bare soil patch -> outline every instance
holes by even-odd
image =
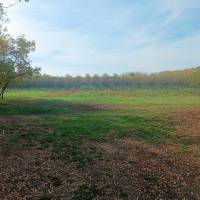
[[[44,97],[58,97],[67,96],[72,94],[77,93],[77,90],[64,90],[62,91],[53,91],[49,92],[45,95],[41,96]]]
[[[51,199],[70,199],[67,197],[70,197],[73,189],[76,185],[81,179],[81,174],[77,168],[69,163],[65,163],[61,161],[52,159],[51,153],[51,149],[42,150],[34,148],[28,148],[30,149],[13,150],[16,151],[8,155],[2,154],[0,156],[0,166],[1,170],[0,187],[0,199],[20,199],[41,199],[45,197]]]
[[[113,90],[107,90],[109,91],[104,91],[103,94],[107,96],[116,96],[121,97],[119,96],[124,97],[136,97],[137,96],[134,92],[126,91],[121,91],[115,90],[117,91]]]
[[[181,142],[187,144],[196,145],[200,144],[200,109],[198,108],[195,108],[191,109],[185,109],[179,110],[174,114],[176,119],[175,126],[176,130],[175,134]]]
[[[108,196],[107,199],[124,199],[123,196],[127,196],[131,199],[200,199],[200,193],[199,185],[200,181],[200,169],[199,171],[200,162],[191,155],[183,154],[179,148],[172,144],[166,144],[155,147],[156,146],[151,146],[141,142],[130,140],[118,140],[114,142],[98,144],[99,148],[104,152],[107,158],[102,162],[97,171],[93,167],[93,169],[97,175],[95,179],[104,184],[107,184],[107,192]],[[109,173],[109,176],[105,175]]]
[[[87,142],[83,145],[95,145],[97,149],[103,156],[103,160],[95,160],[89,164],[81,168],[75,163],[52,159],[51,148],[46,149],[42,149],[35,147],[16,149],[9,153],[1,151],[0,156],[0,167],[1,171],[0,178],[0,199],[41,199],[45,197],[49,199],[87,199],[84,195],[92,197],[88,199],[105,199],[111,200],[120,199],[194,199],[200,199],[200,190],[199,186],[200,180],[200,163],[193,155],[183,154],[179,148],[172,144],[166,144],[158,146],[151,146],[139,141],[127,140],[116,140],[116,141],[100,143]]]

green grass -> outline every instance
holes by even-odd
[[[151,105],[164,106],[200,106],[200,92],[198,89],[194,89],[188,88],[190,89],[143,89],[115,90],[72,90],[69,92],[64,90],[58,91],[64,93],[60,96],[52,95],[54,96],[49,95],[52,91],[46,90],[40,91],[42,90],[12,90],[7,94],[7,98],[11,100],[21,99],[32,100],[62,100],[72,102],[90,103],[107,104],[119,104],[147,106]]]
[[[111,140],[119,138],[133,138],[145,141],[150,144],[156,145],[171,140],[175,140],[174,136],[171,134],[174,130],[174,119],[169,115],[175,108],[196,107],[200,107],[200,98],[198,90],[192,89],[170,89],[166,90],[158,89],[136,89],[134,90],[115,90],[67,91],[63,90],[55,91],[46,90],[42,91],[38,90],[11,90],[5,95],[5,100],[0,102],[0,118],[5,119],[5,122],[0,124],[0,131],[3,130],[8,133],[10,144],[21,144],[21,141],[26,141],[26,145],[33,145],[38,144],[43,148],[52,147],[54,157],[75,162],[79,161],[83,165],[95,159],[102,159],[94,147],[84,145],[85,141],[100,141]]]

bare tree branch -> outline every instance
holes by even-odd
[[[5,7],[2,3],[3,8],[6,9],[7,9],[16,5],[19,1],[17,0],[17,1],[13,3],[6,6]]]
[[[14,6],[20,2],[21,2],[21,0],[17,0],[13,3],[8,5],[9,6],[4,6],[2,3],[2,5],[4,9],[7,9]],[[29,0],[24,0],[25,2],[29,2]]]

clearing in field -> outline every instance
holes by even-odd
[[[1,170],[0,179],[0,199],[71,199],[75,200],[114,199],[200,199],[200,193],[199,185],[200,179],[199,145],[200,137],[200,99],[197,90],[187,89],[170,89],[166,90],[152,89],[137,89],[133,90],[61,90],[57,91],[21,90],[10,90],[5,100],[0,102],[0,166]]]
[[[199,64],[200,40],[200,0],[85,0],[48,0],[44,1],[36,0],[0,0],[0,200],[200,200],[200,68]]]

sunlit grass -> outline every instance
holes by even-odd
[[[86,140],[99,141],[112,140],[118,138],[132,138],[142,140],[154,145],[169,141],[175,141],[174,135],[170,134],[174,131],[174,118],[169,114],[180,107],[200,106],[200,98],[195,90],[191,90],[187,89],[183,90],[173,89],[169,90],[153,89],[137,89],[133,90],[89,90],[82,91],[74,90],[68,91],[62,90],[54,91],[46,90],[42,91],[38,90],[11,90],[6,94],[6,98],[0,104],[0,117],[6,117],[10,118],[14,117],[18,119],[13,124],[5,123],[0,125],[0,129],[3,129],[7,133],[13,132],[9,135],[11,144],[20,144],[20,141],[27,141],[30,146],[36,142],[44,147],[52,146],[57,156],[64,158],[67,153],[67,159],[72,159],[79,158],[79,153],[82,155],[80,159],[87,160],[85,155],[81,154],[80,146]],[[85,152],[91,152],[89,148]]]

